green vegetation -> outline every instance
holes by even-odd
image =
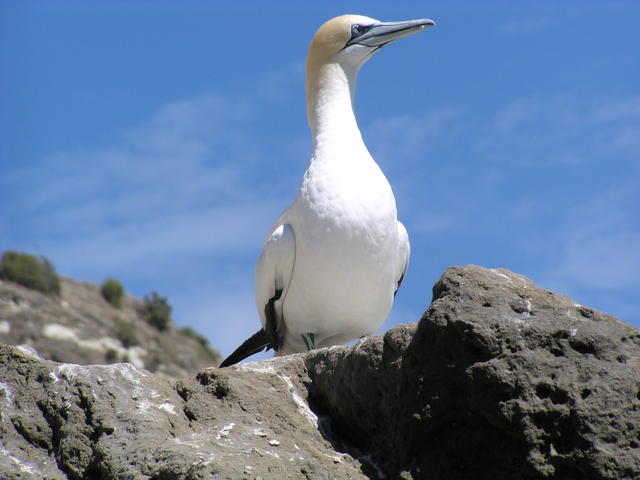
[[[124,348],[129,348],[139,343],[136,332],[136,328],[134,324],[123,320],[118,318],[115,323],[116,334],[116,338],[121,342]]]
[[[117,308],[121,308],[122,304],[122,298],[124,294],[124,289],[121,283],[117,280],[113,278],[108,278],[103,284],[101,288],[101,293],[104,298],[108,302],[113,306]]]
[[[187,326],[180,329],[180,332],[185,336],[194,339],[204,347],[208,347],[208,339],[191,328],[191,327]]]
[[[151,295],[151,297],[145,296],[144,301],[144,314],[146,319],[149,323],[160,331],[164,331],[168,329],[171,323],[171,312],[172,308],[168,302],[167,298],[159,296],[154,290]]]
[[[117,362],[118,358],[118,354],[117,350],[110,348],[106,350],[105,355],[105,361],[108,363],[113,363]]]
[[[36,290],[48,295],[58,295],[60,292],[60,282],[53,265],[46,257],[38,258],[29,254],[12,251],[5,251],[0,262],[0,279],[11,281],[32,289]]]

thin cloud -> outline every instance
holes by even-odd
[[[501,132],[508,133],[525,125],[528,121],[541,114],[542,109],[541,98],[531,97],[514,101],[496,114],[494,122],[495,128]]]
[[[306,62],[303,60],[299,60],[279,68],[266,73],[259,82],[256,90],[260,97],[270,102],[282,102],[283,100],[291,98],[292,95],[299,95],[304,91],[305,83],[305,68]]]
[[[424,207],[415,199],[425,191],[425,186],[433,183],[433,176],[416,175],[416,172],[438,172],[447,148],[468,126],[464,113],[461,109],[451,106],[418,115],[410,115],[388,116],[374,119],[363,127],[363,136],[373,156],[392,184],[402,219],[413,223],[408,217],[424,216]],[[424,165],[430,165],[427,170]]]
[[[615,187],[583,204],[576,205],[567,212],[566,220],[559,233],[562,242],[557,266],[553,270],[555,275],[571,280],[574,284],[586,287],[613,290],[636,289],[640,284],[640,219],[637,214],[636,205],[640,204],[640,195],[634,182],[625,185]]]
[[[412,163],[421,161],[433,150],[457,134],[456,122],[462,115],[462,110],[452,107],[447,107],[418,115],[404,115],[378,118],[364,126],[363,130],[365,139],[376,160],[385,168],[392,168],[397,164],[406,169],[408,161]]]
[[[496,112],[486,128],[484,138],[479,139],[478,144],[481,154],[496,161],[533,165],[550,164],[587,164],[602,158],[617,161],[640,157],[640,142],[638,124],[640,117],[640,102],[637,97],[604,100],[582,99],[568,93],[551,96],[533,95],[513,101]],[[585,137],[591,141],[585,142]]]
[[[590,112],[589,119],[597,123],[607,123],[620,120],[635,119],[640,119],[640,97],[632,97],[619,100],[605,102],[592,108]]]
[[[549,18],[544,18],[539,17],[522,20],[511,20],[497,27],[497,33],[501,35],[510,36],[522,35],[540,32],[551,28],[557,24],[557,22]]]
[[[32,168],[10,173],[14,179],[19,178],[31,185],[32,194],[18,198],[14,205],[22,211],[17,214],[26,219],[21,228],[44,239],[40,242],[56,260],[73,271],[83,265],[85,269],[119,265],[149,256],[191,251],[195,253],[236,250],[248,247],[246,239],[253,237],[258,218],[276,209],[272,202],[257,198],[249,185],[243,182],[243,170],[251,167],[259,156],[251,152],[252,111],[243,102],[214,95],[205,95],[191,100],[174,102],[162,107],[148,120],[123,132],[118,143],[107,148],[87,149],[51,155]]]
[[[640,126],[629,126],[618,131],[612,136],[611,148],[621,152],[627,152],[636,154],[637,158],[640,162],[640,155],[637,155],[640,150]]]
[[[194,256],[206,254],[220,256],[231,253],[241,253],[252,248],[259,248],[260,240],[264,232],[258,228],[263,225],[261,220],[274,211],[274,207],[268,203],[262,205],[252,204],[213,207],[196,211],[183,211],[167,216],[155,216],[142,223],[129,223],[110,228],[103,228],[62,244],[55,242],[48,246],[48,250],[52,256],[74,271],[90,269],[107,270],[128,265],[133,266],[151,259],[188,254]]]
[[[573,235],[565,246],[562,262],[558,270],[561,275],[569,278],[575,283],[593,288],[614,289],[637,289],[640,285],[640,232],[634,231],[622,231],[584,237],[580,235]]]

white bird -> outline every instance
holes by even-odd
[[[365,16],[343,15],[330,20],[321,26],[313,38],[308,53],[306,85],[308,122],[313,138],[311,160],[295,199],[276,221],[267,237],[255,270],[255,295],[262,328],[233,352],[220,366],[232,365],[261,350],[271,348],[279,355],[302,352],[318,347],[332,346],[374,333],[387,317],[409,262],[410,246],[406,228],[398,221],[395,199],[389,183],[364,144],[354,113],[354,101],[357,75],[360,68],[374,53],[386,44],[434,25],[429,19],[385,23]]]

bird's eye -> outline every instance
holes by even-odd
[[[362,35],[371,29],[372,25],[368,25],[354,24],[351,28],[352,34],[352,38],[355,38]]]

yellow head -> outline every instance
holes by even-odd
[[[338,63],[346,73],[354,76],[362,65],[378,50],[389,43],[422,30],[435,24],[432,20],[426,19],[397,22],[382,22],[362,15],[342,15],[329,20],[318,29],[310,44],[307,65],[307,96],[312,95],[317,87],[316,83],[323,66]]]

